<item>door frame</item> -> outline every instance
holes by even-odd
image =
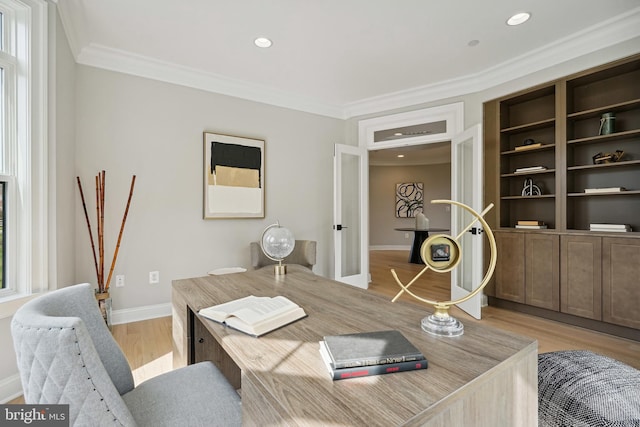
[[[401,113],[361,120],[358,123],[359,130],[358,145],[369,151],[446,142],[452,143],[453,137],[464,131],[464,102],[453,103]],[[444,132],[396,139],[391,141],[375,142],[375,132],[434,122],[445,121],[447,126]],[[365,199],[366,207],[363,220],[369,223],[369,202],[368,195],[369,189],[368,168],[365,169],[366,177],[361,184],[366,183],[366,188],[363,184],[360,189],[361,193]],[[369,230],[363,237],[366,253],[362,255],[368,257],[369,247]],[[369,278],[371,271],[366,271]],[[367,263],[369,270],[371,266]]]

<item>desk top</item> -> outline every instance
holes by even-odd
[[[289,264],[287,276],[276,278],[270,268],[245,273],[177,280],[173,282],[173,293],[179,292],[193,311],[249,295],[264,296],[283,295],[302,306],[309,316],[259,338],[255,338],[202,318],[203,324],[242,370],[243,398],[246,379],[266,397],[267,402],[293,424],[344,425],[383,425],[420,424],[426,419],[454,393],[469,394],[473,391],[462,392],[468,384],[480,378],[493,378],[504,373],[499,368],[509,359],[516,362],[526,359],[530,365],[538,348],[535,340],[466,321],[464,335],[453,338],[436,337],[423,332],[420,327],[420,320],[430,313],[432,309],[417,304],[391,301],[374,293],[330,280]],[[333,381],[327,372],[318,350],[322,336],[396,328],[424,353],[429,362],[429,368],[425,370]],[[534,384],[526,384],[529,389],[537,390]],[[495,391],[501,395],[514,391]],[[493,412],[502,410],[494,407]]]

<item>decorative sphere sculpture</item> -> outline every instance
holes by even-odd
[[[281,263],[287,256],[291,254],[295,246],[295,239],[292,232],[278,223],[276,223],[267,227],[263,232],[260,243],[262,250],[267,257],[279,263],[275,267],[275,274],[278,275],[286,274],[286,266]]]

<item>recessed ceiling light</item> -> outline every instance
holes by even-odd
[[[402,154],[400,154],[396,156],[399,158],[404,158],[404,155]]]
[[[404,134],[401,132],[398,132],[394,133],[394,136],[401,136]]]
[[[259,37],[254,40],[254,44],[258,47],[263,48],[267,48],[271,47],[272,43],[273,42],[269,39],[265,37]]]
[[[512,16],[506,21],[507,25],[512,26],[520,25],[521,24],[529,20],[531,16],[531,14],[527,12],[520,12],[522,13],[517,13]]]

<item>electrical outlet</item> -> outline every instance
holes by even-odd
[[[159,271],[153,271],[149,273],[149,283],[152,284],[156,284],[160,282]]]
[[[116,275],[116,287],[124,287],[125,285],[125,276],[123,275]]]

